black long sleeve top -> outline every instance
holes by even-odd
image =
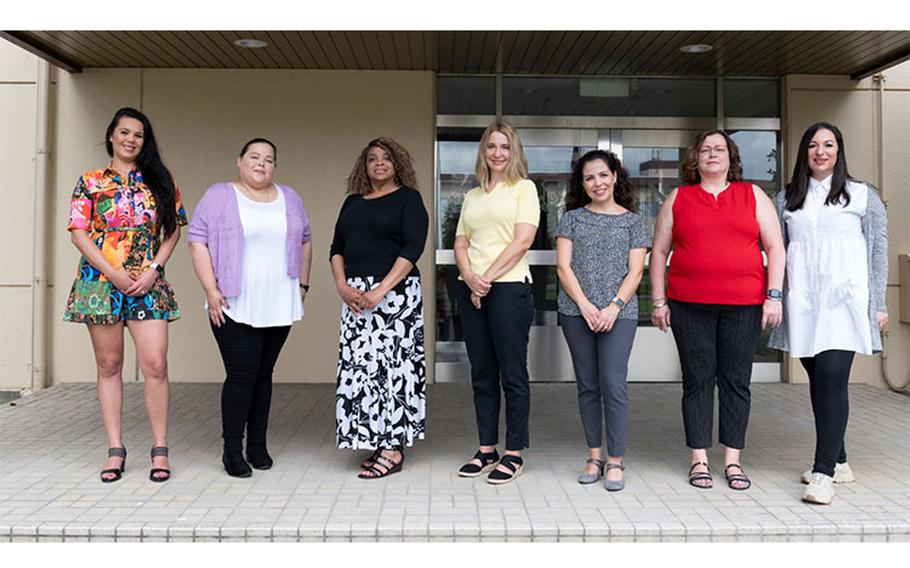
[[[389,272],[399,256],[415,264],[408,276],[420,276],[416,264],[425,247],[429,223],[428,214],[418,191],[402,185],[398,190],[378,198],[366,199],[360,194],[351,195],[343,202],[335,227],[333,241],[330,248],[330,256],[339,255],[343,257],[346,276],[370,276],[382,278]]]

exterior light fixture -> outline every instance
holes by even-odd
[[[684,53],[688,53],[692,54],[703,53],[713,50],[713,45],[703,44],[688,44],[680,47],[679,49]]]
[[[245,48],[249,48],[253,49],[266,47],[268,44],[265,42],[260,40],[248,38],[244,38],[233,41],[233,43],[237,46]]]

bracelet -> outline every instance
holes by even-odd
[[[667,304],[666,300],[661,301],[663,302],[652,302],[652,309],[659,309],[667,306]]]

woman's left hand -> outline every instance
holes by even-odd
[[[883,333],[886,326],[888,322],[888,316],[887,312],[876,312],[876,317],[878,328],[880,333]]]
[[[152,287],[160,275],[156,269],[148,268],[142,272],[128,289],[123,292],[127,295],[139,297],[145,295]]]
[[[378,287],[363,293],[360,298],[359,303],[361,309],[372,309],[382,301],[385,295]]]
[[[762,313],[761,328],[765,329],[768,327],[778,327],[782,322],[782,301],[770,300],[764,301]]]
[[[621,310],[617,304],[611,302],[607,307],[600,311],[601,318],[601,325],[594,331],[601,332],[610,332]]]

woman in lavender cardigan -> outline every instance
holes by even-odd
[[[221,397],[224,450],[222,461],[228,474],[237,477],[251,477],[251,468],[268,469],[274,464],[267,450],[266,439],[272,387],[272,371],[292,324],[303,317],[303,301],[308,290],[311,261],[311,238],[308,217],[302,200],[292,188],[272,182],[277,161],[275,144],[257,137],[244,145],[237,161],[238,179],[232,182],[217,183],[209,187],[196,209],[188,231],[188,238],[195,272],[206,294],[206,308],[227,374]],[[242,452],[244,427],[247,435],[246,461]]]

